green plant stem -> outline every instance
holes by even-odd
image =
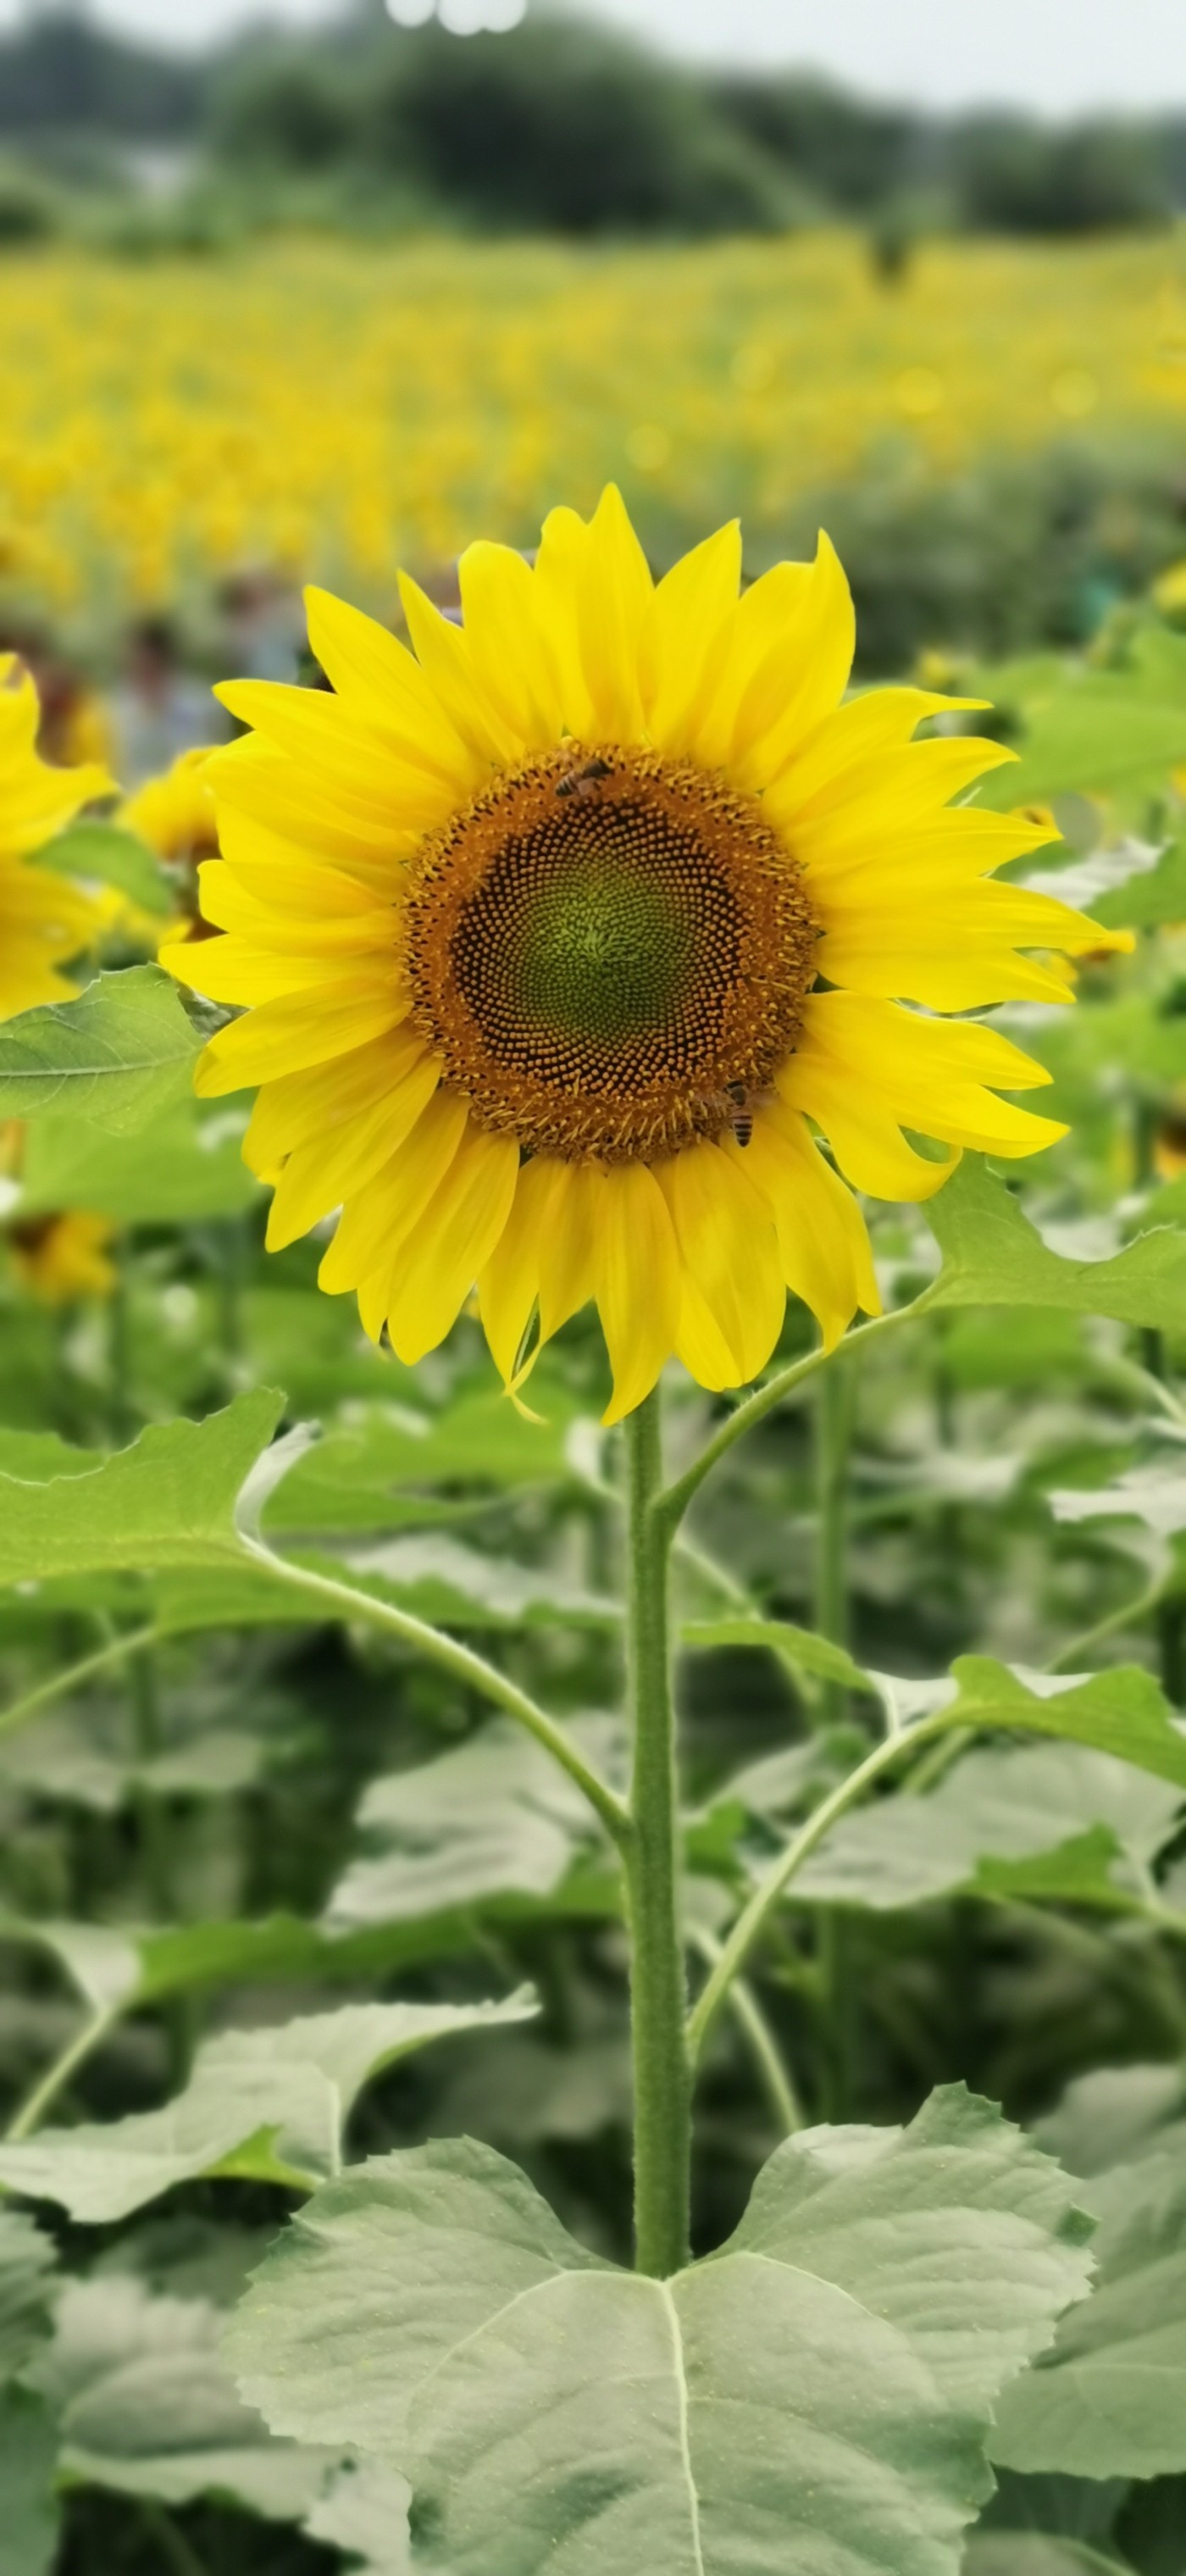
[[[740,1438],[829,1363],[843,1363],[904,1323],[925,1313],[933,1301],[934,1289],[930,1287],[908,1305],[874,1319],[844,1336],[831,1352],[821,1346],[777,1374],[741,1403],[708,1443],[689,1469],[656,1497],[654,1516],[670,1533],[676,1529],[705,1478]]]
[[[328,1613],[373,1627],[395,1638],[441,1667],[523,1725],[576,1783],[620,1850],[628,1847],[633,1836],[629,1807],[582,1756],[560,1727],[509,1677],[465,1645],[408,1612],[345,1583],[279,1557],[261,1542],[244,1536],[241,1545],[251,1561],[278,1582],[324,1604]]]
[[[0,1712],[0,1739],[16,1731],[44,1707],[65,1696],[97,1674],[151,1648],[166,1632],[154,1622],[139,1629],[128,1631],[110,1639],[87,1656],[53,1674]]]
[[[122,2002],[97,2008],[26,2097],[6,2131],[7,2142],[15,2143],[24,2139],[37,2127],[63,2087],[98,2046],[122,2016],[126,2004]]]
[[[820,1377],[817,1392],[816,1443],[818,1517],[815,1627],[830,1642],[847,1648],[849,1636],[847,1545],[848,1480],[856,1395],[856,1362],[843,1371],[825,1370]],[[846,1713],[848,1694],[843,1684],[830,1681],[824,1685],[823,1706],[826,1717],[835,1723]]]
[[[111,1439],[117,1448],[132,1438],[137,1425],[131,1399],[131,1357],[129,1295],[125,1248],[121,1246],[117,1255],[117,1273],[109,1308],[109,1402]]]
[[[766,1920],[801,1867],[833,1825],[906,1750],[913,1751],[948,1731],[954,1722],[948,1711],[942,1711],[881,1742],[814,1811],[756,1888],[732,1930],[687,2022],[687,2042],[693,2065],[698,2058],[711,2023],[765,1927]]]
[[[1077,1669],[1079,1659],[1111,1636],[1135,1625],[1159,1607],[1167,1593],[1167,1582],[1162,1578],[1078,1634],[1045,1668],[1052,1674]]]
[[[748,1982],[738,1977],[729,1990],[729,2006],[740,2031],[746,2039],[782,2136],[796,2134],[804,2125],[804,2114],[790,2075],[768,2023]],[[692,1945],[711,1969],[721,1956],[721,1944],[703,1926],[692,1932]]]
[[[171,2516],[152,2500],[141,2499],[140,2514],[143,2526],[165,2558],[174,2576],[207,2576],[206,2566]]]
[[[634,2109],[635,2251],[638,2270],[663,2279],[682,2267],[689,2254],[691,2075],[684,2038],[687,1997],[680,1918],[678,1805],[667,1610],[668,1542],[652,1511],[662,1476],[660,1401],[657,1389],[624,1423],[628,1472],[628,1542],[627,1657],[634,1749],[630,1805],[633,1833],[624,1859],[630,1927]]]

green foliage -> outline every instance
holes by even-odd
[[[767,2169],[741,2226],[715,2256],[662,2284],[614,2271],[569,2238],[513,2166],[465,2141],[376,2160],[323,2191],[270,2258],[233,2327],[230,2347],[248,2392],[279,2429],[352,2441],[411,2474],[415,2563],[510,2576],[539,2564],[542,2535],[555,2562],[634,2571],[643,2562],[710,2576],[776,2559],[792,2536],[796,2565],[954,2569],[971,2504],[988,2490],[979,2441],[994,2399],[1087,2276],[1083,2237],[1064,2179],[985,2106],[955,2092],[934,2098],[910,2129],[791,2141]],[[919,2311],[917,2277],[939,2259],[947,2292],[942,2319]],[[529,2461],[513,2428],[538,2426]]]
[[[142,966],[118,974],[102,973],[77,1001],[42,1006],[6,1023],[0,1034],[0,1116],[27,1119],[48,1111],[66,1111],[114,1134],[130,1134],[151,1122],[188,1091],[193,1061],[202,1041],[184,1011],[176,985],[158,967]]]
[[[113,886],[146,911],[165,916],[173,910],[174,892],[162,867],[147,846],[134,835],[109,822],[85,820],[75,822],[37,853],[38,864],[69,876],[95,880]]]
[[[20,1207],[25,1214],[69,1208],[93,1211],[123,1224],[166,1225],[229,1216],[252,1205],[259,1197],[258,1185],[242,1160],[239,1124],[230,1116],[200,1118],[191,1099],[182,1098],[131,1136],[76,1124],[71,1117],[38,1116],[31,1126],[22,1158]]]
[[[74,1467],[65,1479],[58,1470],[46,1484],[0,1475],[0,1585],[34,1582],[49,1577],[109,1569],[221,1567],[245,1554],[236,1515],[242,1490],[280,1416],[283,1398],[263,1389],[241,1396],[224,1412],[200,1424],[181,1421],[146,1428],[132,1449]]]
[[[257,2415],[240,2400],[219,2348],[225,2319],[210,2300],[155,2295],[139,2280],[115,2277],[72,2282],[59,2305],[53,2346],[36,2371],[37,2385],[59,2421],[61,2474],[72,2481],[179,2506],[207,2494],[229,2500],[263,2517],[295,2522],[312,2505],[335,2458],[334,2452],[273,2440]]]
[[[0,2079],[12,2128],[0,2148],[0,2435],[6,2576],[152,2576],[176,2564],[236,2576],[686,2569],[689,2575],[1181,2576],[1186,2362],[1180,2323],[1186,2123],[1186,1477],[1186,1203],[1164,1160],[1184,1054],[1179,766],[1186,665],[1170,626],[1116,620],[1089,661],[1038,654],[995,675],[1001,723],[1024,755],[999,792],[1053,797],[1071,845],[1037,872],[1086,908],[1143,926],[1133,959],[1087,962],[1075,1012],[1005,1011],[1000,1022],[1047,1060],[1070,1135],[1043,1163],[998,1174],[971,1153],[925,1212],[870,1210],[889,1320],[831,1362],[854,1416],[843,1528],[816,1448],[826,1424],[806,1318],[792,1301],[776,1369],[808,1363],[758,1428],[669,1373],[667,1472],[721,1443],[676,1552],[672,1629],[681,1717],[678,1848],[690,1999],[739,1966],[698,2063],[693,2257],[662,2284],[629,2265],[631,1837],[624,1830],[622,1435],[602,1433],[604,1358],[587,1314],[567,1325],[531,1379],[532,1416],[503,1396],[471,1319],[414,1372],[364,1342],[351,1302],[319,1295],[316,1244],[265,1259],[256,1189],[238,1156],[245,1103],[198,1108],[187,1094],[198,1030],[154,967],[0,1030],[0,1108],[28,1119],[17,1214],[87,1206],[122,1226],[119,1298],[60,1314],[0,1287]]]
[[[932,1293],[932,1304],[942,1307],[993,1305],[1046,1307],[1104,1317],[1149,1329],[1175,1331],[1186,1313],[1186,1231],[1165,1227],[1138,1237],[1125,1251],[1108,1260],[1076,1261],[1049,1249],[1002,1181],[975,1159],[966,1157],[951,1181],[928,1206],[928,1219],[944,1256],[942,1273]]]
[[[0,2147],[0,2181],[31,2198],[51,2200],[87,2223],[110,2223],[146,2206],[187,2178],[220,2173],[303,2188],[341,2167],[346,2122],[363,2085],[381,2070],[437,2038],[521,2018],[534,2007],[520,1996],[503,2006],[452,2007],[357,2005],[267,2029],[222,2033],[200,2051],[189,2086],[165,2109],[111,2123],[79,2125]]]

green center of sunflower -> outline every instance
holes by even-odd
[[[759,806],[695,767],[647,752],[564,746],[499,783],[424,845],[408,906],[408,958],[415,1014],[482,1126],[516,1134],[526,1150],[603,1161],[658,1157],[726,1129],[748,1092],[764,1089],[797,1034],[803,998],[814,977],[815,935],[796,864],[763,821]]]

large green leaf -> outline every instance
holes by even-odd
[[[797,1674],[835,1681],[852,1689],[870,1693],[877,1687],[845,1649],[823,1636],[785,1621],[763,1619],[755,1615],[734,1615],[686,1621],[680,1631],[684,1645],[696,1648],[729,1647],[756,1647],[766,1649]]]
[[[408,2517],[410,2490],[405,2480],[379,2460],[369,2458],[345,2463],[328,2478],[325,2491],[306,2518],[305,2527],[309,2535],[342,2551],[354,2576],[413,2576]]]
[[[1131,2576],[1121,2561],[1102,2554],[1087,2543],[1066,2536],[1032,2532],[1015,2532],[992,2529],[973,2533],[964,2560],[963,2576]]]
[[[1078,1523],[1103,1518],[1137,1518],[1158,1537],[1166,1538],[1186,1529],[1186,1468],[1179,1456],[1178,1463],[1145,1465],[1126,1471],[1107,1485],[1090,1489],[1053,1489],[1047,1498],[1055,1518],[1062,1523]]]
[[[438,1531],[402,1536],[351,1553],[345,1562],[355,1584],[437,1626],[515,1630],[525,1626],[614,1627],[622,1621],[620,1603],[567,1580],[548,1565],[533,1567],[488,1554]]]
[[[978,1748],[968,1752],[928,1795],[892,1797],[842,1819],[794,1881],[796,1898],[884,1909],[905,1907],[963,1890],[1006,1894],[1015,1877],[1008,1864],[1035,1860],[1085,1840],[1093,1826],[1102,1828],[1102,1842],[1090,1848],[1100,1898],[1139,1901],[1149,1864],[1174,1831],[1182,1802],[1182,1791],[1130,1765],[1074,1743]],[[1015,1875],[1019,1891],[1035,1886],[1024,1871]]]
[[[521,1994],[499,2005],[357,2004],[271,2028],[222,2032],[199,2051],[188,2088],[163,2109],[110,2122],[45,2129],[26,2142],[0,2146],[0,2182],[29,2197],[52,2200],[88,2223],[115,2222],[183,2181],[208,2173],[229,2173],[306,2188],[341,2166],[345,2126],[360,2089],[379,2071],[434,2040],[524,2019],[535,2007]]]
[[[1063,2320],[1052,2348],[1022,2384],[1003,2398],[991,2447],[994,2459],[1022,2471],[1053,2470],[1088,2477],[1129,2476],[1143,2479],[1186,2469],[1186,2124],[1177,2124],[1160,2149],[1081,2183],[1080,2196],[1101,2221],[1095,2244],[1100,2271],[1092,2296]]]
[[[982,782],[978,800],[1001,809],[1071,793],[1128,800],[1139,806],[1146,794],[1162,791],[1168,772],[1186,759],[1186,640],[1163,626],[1150,624],[1132,638],[1123,661],[1099,666],[1071,656],[983,675],[984,695],[1022,715],[1021,759]]]
[[[99,976],[76,1001],[44,1005],[11,1019],[0,1032],[0,1117],[27,1119],[47,1111],[68,1112],[114,1133],[129,1134],[153,1122],[187,1089],[201,1037],[183,1008],[176,984],[158,967],[147,965]]]
[[[259,2414],[240,2399],[220,2350],[223,2318],[208,2300],[154,2295],[134,2278],[101,2277],[67,2284],[60,2301],[53,2346],[36,2368],[36,2384],[60,2418],[61,2470],[68,2479],[182,2506],[203,2495],[226,2498],[268,2518],[299,2521],[318,2494],[336,2454],[272,2437]]]
[[[1108,1317],[1135,1326],[1181,1331],[1186,1317],[1186,1229],[1162,1228],[1138,1238],[1122,1252],[1104,1261],[1075,1261],[1049,1250],[1006,1186],[978,1158],[966,1156],[952,1178],[926,1206],[926,1216],[943,1253],[943,1269],[929,1296],[932,1306],[1002,1305],[1043,1307]]]
[[[942,1712],[949,1723],[982,1730],[1021,1731],[1057,1737],[1119,1758],[1186,1789],[1186,1731],[1176,1720],[1156,1681],[1139,1666],[1116,1667],[1084,1679],[1017,1672],[987,1657],[964,1656],[952,1667],[957,1690]]]
[[[53,2494],[57,2443],[52,2418],[34,2394],[15,2385],[0,2391],[0,2508],[2,2515],[4,2576],[47,2576],[58,2555],[58,2516]]]
[[[203,1564],[226,1565],[244,1556],[234,1514],[242,1489],[279,1420],[284,1399],[267,1389],[257,1389],[201,1423],[180,1420],[148,1427],[130,1449],[97,1458],[89,1468],[37,1482],[0,1473],[0,1586],[95,1570],[174,1568],[183,1573]]]
[[[37,863],[63,874],[87,878],[116,887],[144,909],[166,917],[174,908],[177,892],[151,850],[138,837],[113,823],[85,818],[75,822],[37,852]]]
[[[201,1116],[193,1098],[182,1098],[133,1136],[105,1133],[73,1116],[37,1118],[30,1127],[22,1159],[20,1209],[22,1215],[67,1208],[93,1211],[123,1224],[179,1223],[231,1215],[249,1206],[260,1194],[259,1185],[242,1160],[240,1120],[226,1115]]]
[[[380,2158],[322,2192],[269,2256],[230,2334],[245,2390],[275,2427],[301,2438],[349,2440],[401,2469],[413,2482],[413,2565],[461,2576],[639,2576],[836,2576],[955,2576],[963,2528],[989,2487],[981,2446],[995,2395],[1046,2337],[1052,2317],[1083,2289],[1089,2264],[1066,2178],[990,2108],[958,2090],[934,2097],[908,2131],[815,2130],[787,2143],[761,2177],[743,2223],[719,2254],[664,2283],[616,2270],[576,2244],[513,2165],[465,2140]]]
[[[128,1740],[126,1708],[116,1699],[73,1716],[60,1712],[40,1715],[37,1723],[0,1740],[0,1784],[34,1793],[51,1802],[112,1815],[136,1803],[146,1790],[156,1798],[198,1800],[233,1796],[254,1785],[267,1770],[271,1749],[266,1739],[246,1726],[195,1727],[157,1752],[141,1754]]]
[[[48,2332],[56,2253],[49,2239],[22,2213],[0,2208],[0,2384],[22,2371]]]
[[[505,1893],[548,1896],[564,1877],[578,1851],[588,1849],[597,1831],[584,1797],[544,1749],[509,1721],[493,1720],[465,1744],[431,1762],[370,1783],[358,1819],[372,1849],[350,1867],[331,1898],[327,1920],[334,1926],[401,1921]],[[612,1721],[587,1720],[571,1730],[587,1757],[603,1769],[621,1759],[620,1731]]]
[[[292,1467],[265,1510],[268,1531],[378,1530],[392,1526],[392,1503],[395,1496],[440,1487],[499,1489],[571,1478],[565,1446],[573,1415],[573,1399],[567,1389],[553,1383],[538,1399],[546,1420],[526,1420],[496,1388],[463,1392],[435,1414],[401,1401],[353,1408],[358,1418],[334,1427]]]

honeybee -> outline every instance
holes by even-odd
[[[725,1082],[720,1092],[708,1096],[708,1106],[723,1110],[737,1145],[744,1149],[751,1142],[756,1111],[777,1096],[767,1089],[752,1087],[740,1080]]]
[[[595,755],[578,770],[566,773],[556,784],[555,793],[557,797],[570,797],[575,795],[585,798],[592,796],[601,780],[612,774],[612,764]]]

